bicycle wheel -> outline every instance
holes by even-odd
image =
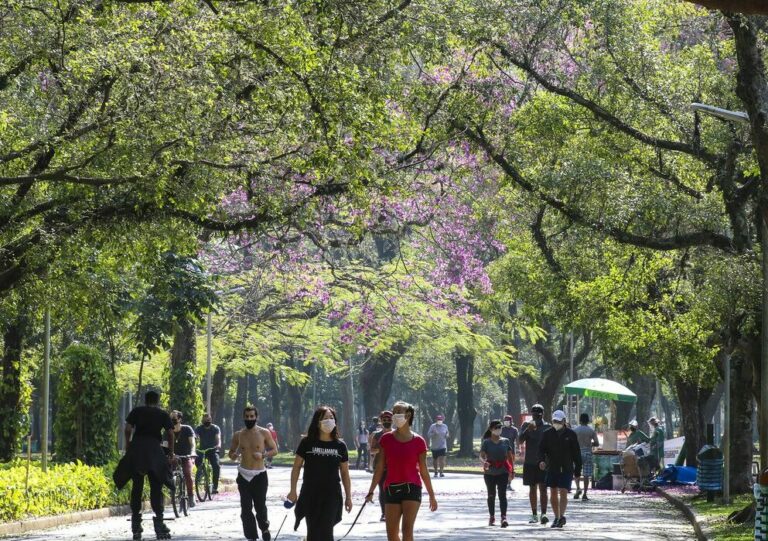
[[[177,471],[174,475],[174,489],[171,495],[171,499],[173,511],[176,518],[180,518],[180,500],[179,495],[181,494],[180,489],[183,490],[183,479]]]
[[[195,481],[195,486],[197,497],[200,502],[204,502],[207,496],[210,500],[210,489],[209,480],[210,476],[206,459],[203,458],[196,474]]]
[[[188,516],[188,498],[185,494],[185,492],[183,492],[181,497],[180,500],[180,507],[185,517]]]

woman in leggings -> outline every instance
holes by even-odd
[[[300,441],[295,457],[291,478],[291,490],[287,497],[292,502],[298,501],[295,509],[296,521],[296,529],[302,518],[306,518],[307,526],[307,541],[334,541],[333,526],[342,520],[342,493],[340,479],[343,484],[346,495],[344,506],[349,513],[352,509],[351,488],[348,460],[348,451],[344,442],[339,439],[335,409],[328,406],[319,406],[315,412],[307,432],[307,436]],[[300,471],[303,465],[304,471],[303,483],[298,498],[296,490]]]
[[[495,522],[495,502],[497,492],[499,501],[501,514],[501,527],[505,529],[508,525],[507,518],[507,496],[506,492],[509,475],[512,470],[514,461],[514,452],[511,442],[506,438],[501,437],[502,425],[501,420],[492,420],[489,425],[483,437],[480,454],[484,467],[484,478],[488,494],[489,525],[493,526]]]
[[[401,541],[400,532],[402,519],[402,541],[413,541],[414,524],[421,504],[423,485],[429,494],[430,511],[436,511],[438,505],[432,488],[430,476],[426,461],[427,446],[425,440],[411,430],[415,412],[413,406],[404,402],[397,402],[392,409],[395,430],[383,435],[379,441],[380,457],[366,498],[366,502],[372,502],[374,491],[380,480],[386,467],[387,475],[384,484],[386,495],[385,516],[388,541]]]

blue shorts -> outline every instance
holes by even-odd
[[[563,473],[547,472],[545,482],[546,486],[552,488],[557,488],[566,489],[570,491],[573,479],[573,473]]]

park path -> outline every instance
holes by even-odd
[[[515,539],[532,541],[569,539],[581,541],[634,540],[642,539],[650,541],[693,540],[695,536],[693,529],[676,510],[669,507],[665,500],[654,495],[621,494],[601,491],[594,492],[592,501],[570,501],[567,513],[568,524],[561,530],[526,523],[530,513],[526,491],[518,479],[514,484],[515,491],[510,493],[509,528],[488,527],[484,485],[481,475],[446,474],[446,478],[434,479],[440,509],[435,514],[422,509],[417,523],[416,538],[421,540],[474,541],[496,541]],[[216,501],[200,504],[190,511],[190,515],[169,523],[174,539],[180,541],[243,539],[239,515],[239,501],[236,493],[218,495]],[[126,517],[113,517],[25,535],[19,539],[28,541],[130,540],[129,522]],[[280,498],[287,493],[290,469],[276,468],[269,471],[270,483],[268,502],[273,538],[286,513]],[[347,540],[385,541],[386,537],[378,508],[368,505]],[[353,470],[353,488],[356,507],[351,515],[346,515],[336,530],[337,540],[346,532],[369,486],[370,474]],[[305,534],[303,526],[296,532],[292,532],[292,514],[277,540],[300,541]],[[145,515],[145,539],[154,539],[149,515]],[[227,466],[222,475],[234,478],[235,469]]]

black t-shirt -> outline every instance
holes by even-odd
[[[194,432],[191,426],[187,425],[181,425],[179,432],[174,432],[174,454],[179,455],[190,455],[192,450],[192,445],[189,438],[194,438]]]
[[[341,463],[348,462],[348,452],[346,444],[342,441],[323,441],[319,440],[311,441],[305,437],[301,441],[295,453],[304,459],[304,472],[303,479],[305,485],[315,488],[327,487],[340,481],[339,468]]]
[[[162,443],[164,430],[174,428],[169,414],[164,410],[155,406],[139,406],[130,411],[125,421],[135,428],[133,438],[140,437],[151,437]]]
[[[216,447],[217,435],[220,435],[220,429],[216,424],[212,424],[209,426],[201,425],[197,427],[195,431],[200,439],[200,449],[211,449]]]

